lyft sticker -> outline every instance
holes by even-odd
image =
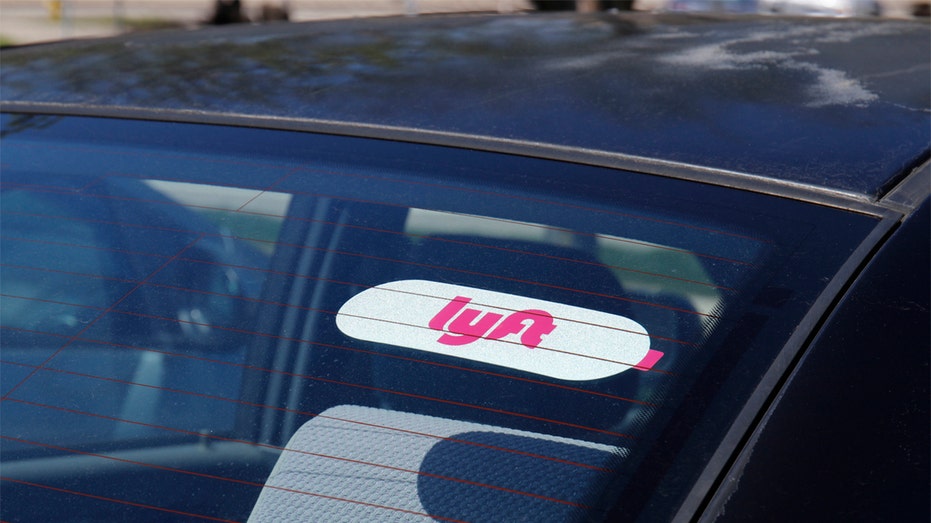
[[[661,352],[650,349],[650,339],[645,328],[630,318],[568,305],[486,290],[423,280],[406,280],[387,283],[365,290],[348,300],[337,313],[337,325],[342,332],[354,338],[463,358],[564,380],[581,381],[608,377],[631,369],[648,370],[663,356]]]

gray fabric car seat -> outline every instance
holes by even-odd
[[[378,521],[530,521],[534,522],[588,520],[613,470],[626,455],[626,449],[583,441],[423,415],[350,405],[342,405],[331,408],[305,423],[290,439],[269,477],[249,518],[249,523],[312,521],[341,522]]]

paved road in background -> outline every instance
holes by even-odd
[[[0,36],[4,43],[23,44],[69,38],[78,38],[118,34],[128,26],[178,25],[184,27],[195,27],[210,18],[215,0],[0,0]],[[290,9],[291,19],[295,21],[373,16],[410,15],[445,12],[505,12],[531,9],[529,0],[288,0]],[[248,16],[258,18],[262,3],[281,5],[282,0],[241,0]],[[121,26],[120,19],[129,21]]]

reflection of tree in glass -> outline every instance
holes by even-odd
[[[62,117],[45,115],[13,114],[8,117],[0,133],[0,138],[4,138],[10,135],[30,129],[44,129],[52,125],[61,119]]]

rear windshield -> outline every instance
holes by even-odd
[[[676,508],[738,411],[825,285],[875,224],[873,217],[690,182],[558,162],[373,140],[197,125],[12,115],[4,118],[2,197],[2,520],[338,520],[541,521],[665,518]]]

